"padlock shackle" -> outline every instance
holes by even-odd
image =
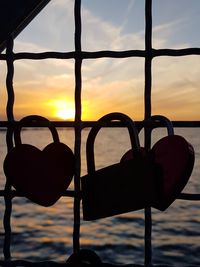
[[[152,115],[151,117],[145,120],[144,121],[144,126],[147,125],[147,128],[149,124],[151,128],[151,130],[152,130],[158,127],[157,126],[157,125],[153,123],[160,123],[167,128],[167,134],[170,135],[174,135],[174,130],[172,122],[166,117],[162,115]],[[138,131],[140,132],[140,131],[142,128]]]
[[[97,135],[102,126],[98,125],[99,122],[110,122],[115,120],[123,122],[127,127],[129,132],[130,139],[132,148],[136,153],[140,151],[140,144],[137,129],[135,124],[133,120],[125,114],[117,112],[113,112],[105,115],[98,120],[96,125],[89,132],[86,144],[86,150],[87,164],[88,174],[91,172],[95,171],[95,167],[94,150],[94,143]]]
[[[16,125],[14,131],[14,137],[15,145],[21,145],[21,131],[22,127],[24,127],[27,123],[31,123],[33,124],[37,122],[45,122],[46,126],[48,127],[51,132],[53,139],[54,142],[59,142],[59,137],[57,131],[55,127],[47,118],[37,115],[30,115],[21,119]]]
[[[166,117],[162,115],[153,115],[148,119],[144,121],[147,122],[159,122],[163,124],[167,129],[168,136],[169,135],[174,135],[174,130],[172,122]]]

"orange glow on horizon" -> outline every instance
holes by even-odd
[[[50,116],[53,118],[59,119],[62,120],[66,120],[73,121],[75,118],[75,105],[73,100],[67,100],[63,98],[64,99],[58,99],[52,100],[47,103],[47,105],[51,107],[51,112]],[[90,113],[87,107],[87,101],[82,103],[82,119],[85,120],[89,120],[90,118]]]
[[[75,109],[74,102],[70,100],[59,99],[55,99],[48,102],[47,105],[51,107],[52,108],[51,112],[51,116],[58,119],[65,120],[74,120],[75,114]]]

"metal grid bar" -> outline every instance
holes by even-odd
[[[81,59],[88,59],[105,58],[103,57],[110,58],[118,58],[141,57],[145,57],[147,53],[146,52],[145,50],[136,50],[118,51],[114,51],[106,50],[104,51],[96,51],[92,52],[86,51],[81,51],[81,53],[75,52],[74,51],[68,52],[55,52],[57,51],[51,52],[31,53],[27,52],[13,53],[13,60],[32,59],[30,60],[55,59],[73,59],[78,57]],[[195,48],[173,49],[156,49],[152,48],[150,52],[152,58],[156,57],[165,56],[176,57],[194,55],[200,55],[200,48]],[[8,57],[4,54],[0,54],[0,60],[4,61]]]
[[[14,121],[13,107],[14,105],[14,92],[13,83],[14,69],[14,65],[12,56],[13,48],[13,40],[14,39],[10,38],[7,43],[6,56],[7,54],[7,71],[6,84],[8,97],[6,110],[7,116],[8,121],[10,122]],[[11,258],[10,246],[11,244],[11,220],[12,204],[11,191],[11,187],[10,183],[6,180],[5,189],[5,193],[4,197],[5,205],[4,220],[4,224],[5,234],[3,251],[5,259],[6,260],[10,260]],[[6,136],[7,149],[8,151],[13,148],[12,135],[12,128],[8,128]]]
[[[152,47],[152,0],[150,0],[145,2],[145,52],[146,50],[145,59],[145,77],[144,100],[144,113],[145,111],[144,117],[145,121],[151,117],[151,100],[152,78],[152,53],[151,55]],[[147,208],[144,210],[145,220],[145,233],[144,237],[145,251],[145,265],[149,266],[150,265],[152,264],[152,219],[151,208]],[[150,129],[146,127],[144,129],[144,142],[145,148],[148,152],[151,146],[151,129]]]
[[[105,51],[87,52],[81,50],[81,0],[74,0],[75,34],[75,51],[63,53],[59,52],[27,53],[13,53],[12,48],[12,39],[8,45],[6,54],[0,54],[0,60],[6,61],[8,66],[7,81],[8,100],[7,109],[7,115],[8,121],[4,122],[0,122],[0,127],[8,127],[7,140],[8,150],[13,146],[11,137],[12,133],[12,128],[15,123],[13,111],[14,99],[13,81],[14,69],[14,61],[25,59],[40,60],[49,58],[64,59],[75,59],[75,105],[76,111],[75,118],[75,122],[55,122],[56,127],[75,127],[75,141],[74,148],[76,159],[76,172],[74,181],[75,191],[68,191],[62,196],[74,197],[74,229],[73,236],[74,252],[77,253],[80,247],[79,241],[80,229],[80,172],[81,167],[80,162],[81,136],[81,132],[84,127],[92,127],[97,122],[82,122],[81,119],[81,70],[82,60],[87,59],[95,59],[104,57],[115,58],[141,57],[145,58],[145,100],[144,98],[145,112],[144,117],[148,119],[151,115],[151,65],[153,57],[167,56],[171,56],[175,57],[179,56],[200,55],[200,48],[172,49],[156,49],[152,48],[152,0],[145,0],[145,50],[111,51]],[[0,261],[0,266],[68,266],[65,264],[61,264],[52,262],[38,263],[32,263],[25,261],[10,261],[10,233],[11,235],[10,219],[12,207],[12,198],[18,196],[23,197],[14,190],[11,191],[10,185],[6,184],[5,190],[0,190],[0,196],[4,196],[5,200],[5,214],[4,218],[5,230],[5,236],[4,251],[5,261]],[[145,213],[145,266],[152,266],[151,234],[151,211],[149,208]],[[200,121],[177,121],[173,122],[174,127],[200,127]],[[200,200],[200,194],[190,194],[182,193],[179,198],[187,200]],[[148,148],[151,146],[151,137],[149,129],[145,127],[145,147]],[[124,127],[121,123],[114,122],[102,126],[105,127]],[[136,123],[140,128],[141,122]],[[140,265],[126,265],[129,266],[142,266]],[[38,127],[43,127],[41,123]],[[163,126],[157,125],[158,127]]]
[[[73,243],[73,247],[74,253],[78,253],[80,246],[79,240],[80,232],[80,200],[81,202],[80,195],[80,183],[81,161],[81,155],[80,157],[81,151],[81,99],[82,79],[82,75],[81,71],[82,61],[83,60],[76,56],[75,61],[75,156],[76,160],[74,184],[75,192],[77,193],[74,199],[74,222]],[[75,48],[77,53],[81,53],[81,0],[75,0],[74,12],[75,18]]]

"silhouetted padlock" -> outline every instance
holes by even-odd
[[[74,174],[74,167],[75,161],[74,154],[68,146],[60,142],[56,129],[49,120],[43,117],[35,115],[24,117],[19,123],[14,130],[14,134],[15,146],[8,153],[4,161],[4,171],[8,180],[15,189],[27,197],[27,198],[36,203],[43,206],[51,206],[61,197],[70,184]],[[30,144],[22,144],[20,135],[21,129],[26,123],[33,123],[38,121],[46,122],[52,134],[53,142],[47,145],[42,151]]]
[[[129,132],[132,148],[134,152],[134,159],[117,163],[107,167],[95,171],[94,152],[94,143],[97,134],[101,128],[99,125],[94,126],[91,130],[88,136],[86,149],[87,159],[88,175],[81,177],[82,190],[83,220],[92,220],[111,216],[141,209],[151,206],[152,201],[154,201],[155,192],[154,191],[154,168],[150,157],[145,157],[141,154],[138,134],[134,123],[127,115],[120,113],[110,113],[101,118],[98,122],[109,122],[115,120],[123,122],[127,127]]]
[[[169,120],[162,116],[153,116],[152,119],[160,121],[167,126],[168,130],[168,135],[162,138],[154,144],[151,150],[151,153],[155,163],[159,171],[157,178],[156,201],[151,205],[154,207],[162,211],[169,207],[178,197],[186,185],[191,175],[193,168],[194,164],[195,156],[194,150],[191,144],[183,137],[179,135],[175,135],[173,129],[172,123],[170,124]]]
[[[179,195],[184,188],[188,181],[192,172],[194,164],[194,150],[191,144],[186,141],[186,139],[181,136],[174,134],[174,130],[171,121],[167,118],[161,115],[154,115],[145,123],[152,122],[159,122],[163,124],[167,129],[168,135],[162,138],[157,142],[154,145],[150,151],[146,153],[150,155],[155,167],[154,171],[155,179],[155,199],[152,203],[152,207],[156,208],[163,211],[169,207],[175,200]],[[122,157],[122,161],[134,158],[134,154],[131,149]]]
[[[87,249],[81,249],[77,252],[74,252],[67,260],[67,266],[76,267],[82,267],[86,266],[90,267],[91,266],[95,267],[99,267],[103,266],[100,258],[93,250]]]

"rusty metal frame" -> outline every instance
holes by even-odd
[[[81,220],[80,219],[80,203],[81,199],[80,188],[80,181],[81,159],[80,153],[81,149],[81,134],[83,128],[94,126],[96,122],[81,121],[81,101],[82,79],[82,61],[86,59],[96,59],[104,57],[111,58],[118,58],[141,57],[145,59],[145,77],[144,100],[145,113],[143,118],[148,119],[151,115],[151,100],[152,78],[152,59],[156,57],[166,56],[175,57],[190,55],[200,55],[200,48],[170,49],[156,49],[152,48],[152,0],[145,0],[145,50],[111,51],[102,51],[90,52],[82,51],[81,44],[81,0],[74,0],[75,40],[75,50],[70,52],[54,52],[32,53],[13,53],[13,40],[12,35],[7,41],[7,45],[6,54],[0,54],[0,60],[7,62],[7,75],[6,82],[8,98],[6,111],[7,113],[7,121],[0,121],[0,127],[7,127],[7,136],[6,136],[8,151],[13,147],[12,138],[12,128],[17,123],[14,118],[13,108],[14,104],[14,90],[13,86],[14,66],[14,61],[26,59],[39,60],[50,58],[63,59],[75,59],[75,64],[74,68],[75,72],[75,122],[69,122],[65,121],[61,122],[54,122],[56,127],[73,127],[75,130],[75,138],[74,151],[76,159],[76,170],[74,182],[74,191],[66,191],[63,196],[74,197],[74,219],[73,242],[73,250],[75,253],[79,251],[80,247],[79,241]],[[44,262],[36,262],[36,263],[20,260],[12,261],[10,249],[11,239],[11,228],[10,221],[12,210],[12,197],[21,196],[15,190],[11,190],[11,186],[7,181],[4,190],[0,190],[0,196],[5,198],[4,227],[5,231],[4,246],[3,250],[5,259],[0,261],[0,266],[70,266],[66,263]],[[145,234],[144,238],[145,246],[144,266],[154,266],[152,260],[152,244],[151,231],[152,226],[151,209],[145,209]],[[173,121],[174,127],[200,127],[200,121]],[[198,201],[200,200],[200,194],[190,194],[182,193],[179,199]],[[145,144],[146,148],[151,147],[151,138],[149,128],[145,128]],[[108,122],[100,125],[106,127],[124,127],[123,123],[117,122]],[[33,127],[46,127],[41,123]],[[137,127],[141,127],[141,122],[136,122]],[[128,266],[142,266],[133,264]],[[159,123],[156,127],[162,127]]]

